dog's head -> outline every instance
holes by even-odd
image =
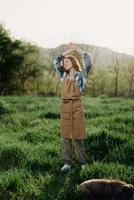
[[[134,186],[131,184],[126,184],[122,186],[121,191],[113,200],[131,200],[133,196],[134,192]]]
[[[122,191],[124,195],[127,194],[125,195],[132,198],[134,193],[134,186],[131,184],[127,184],[122,187]]]

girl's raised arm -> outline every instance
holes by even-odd
[[[64,57],[60,51],[58,52],[57,52],[55,57],[54,60],[54,67],[60,79],[62,78],[64,71],[64,69],[62,65],[61,66],[61,61],[63,58]]]
[[[82,72],[81,72],[84,79],[87,79],[88,74],[92,66],[91,54],[79,48],[77,48],[76,51],[78,51],[81,55],[82,53],[82,57],[83,65],[84,65],[82,69]]]

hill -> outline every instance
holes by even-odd
[[[100,66],[107,67],[113,65],[116,60],[118,60],[119,64],[123,65],[127,65],[127,63],[131,60],[129,59],[134,59],[134,57],[130,55],[128,55],[124,53],[120,53],[113,51],[110,49],[105,47],[101,47],[93,45],[81,44],[76,44],[82,49],[86,51],[91,53],[92,55],[94,65],[98,67]],[[63,44],[55,48],[45,48],[39,47],[40,54],[40,58],[43,64],[46,65],[50,65],[52,63],[55,53],[60,50],[61,51],[63,51],[67,49],[67,45],[65,44]]]

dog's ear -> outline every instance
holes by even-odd
[[[132,188],[133,194],[134,192],[134,186],[131,184],[126,184],[131,190]]]

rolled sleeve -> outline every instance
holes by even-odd
[[[57,52],[55,57],[54,60],[54,64],[53,62],[55,70],[57,73],[60,79],[62,78],[64,71],[64,69],[62,65],[61,66],[61,61],[63,58],[64,57],[60,51],[58,52]]]
[[[84,53],[83,56],[83,61],[84,65],[82,71],[82,75],[84,79],[87,79],[88,74],[92,66],[91,54],[89,53]]]

